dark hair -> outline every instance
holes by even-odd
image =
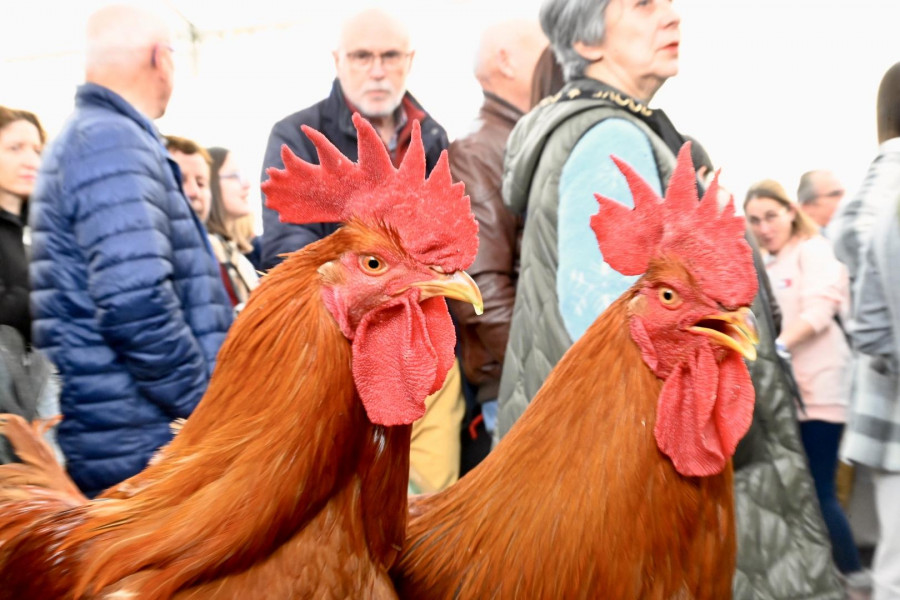
[[[883,77],[879,86],[877,98],[877,127],[879,143],[895,137],[900,137],[900,63],[896,63],[887,70]]]
[[[226,240],[230,240],[232,236],[226,225],[225,212],[221,188],[221,182],[219,173],[230,151],[221,147],[210,147],[205,150],[211,161],[210,189],[212,198],[209,216],[206,224],[209,234],[217,234],[221,236]]]
[[[561,68],[555,57],[554,53],[551,46],[547,46],[541,54],[536,64],[532,80],[531,97],[531,108],[535,107],[542,99],[557,93],[562,88],[565,83],[565,79]]]
[[[16,109],[11,109],[0,105],[0,129],[4,128],[8,125],[17,121],[24,120],[34,125],[38,129],[40,141],[42,145],[46,142],[46,134],[35,114],[28,111]]]
[[[46,142],[46,134],[39,120],[35,114],[26,110],[16,109],[12,109],[4,106],[0,106],[0,130],[15,122],[23,120],[32,124],[38,129],[39,137],[42,147]],[[28,198],[23,198],[19,216],[23,222],[27,222],[28,218]]]
[[[700,167],[705,167],[708,172],[714,172],[715,169],[710,157],[704,147],[694,138],[690,136],[684,135],[684,139],[691,142],[691,158],[695,171],[699,171]]]

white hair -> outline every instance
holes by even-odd
[[[566,81],[581,77],[590,62],[575,51],[574,44],[580,42],[590,45],[595,45],[602,42],[606,27],[605,12],[610,0],[545,0],[540,9],[540,22],[545,33],[549,39],[557,59],[564,73]]]

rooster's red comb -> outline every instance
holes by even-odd
[[[744,238],[745,230],[744,219],[735,215],[733,197],[720,213],[718,207],[718,172],[702,200],[698,200],[695,171],[690,156],[690,141],[682,146],[664,200],[628,165],[616,158],[611,157],[627,180],[634,202],[633,210],[599,194],[594,194],[600,205],[599,213],[592,217],[591,223],[605,261],[616,270],[625,275],[640,275],[647,271],[651,259],[668,255],[678,257],[688,268],[705,293],[726,307],[749,305],[758,290],[751,250]]]
[[[399,236],[408,252],[425,264],[440,266],[447,272],[465,269],[474,261],[478,246],[477,225],[462,183],[452,183],[446,150],[426,180],[425,154],[418,121],[414,121],[410,145],[399,168],[394,168],[385,145],[371,124],[357,113],[352,116],[358,135],[358,164],[345,157],[322,133],[306,126],[301,127],[317,149],[320,165],[308,163],[294,155],[286,146],[282,147],[283,170],[267,168],[268,179],[262,186],[267,206],[278,212],[282,221],[291,223],[346,222],[352,219],[392,228]]]

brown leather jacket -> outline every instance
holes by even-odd
[[[515,124],[523,113],[494,94],[485,91],[483,104],[469,134],[453,142],[448,150],[453,177],[464,182],[479,226],[479,249],[476,259],[468,271],[480,288],[484,302],[484,314],[476,317],[470,305],[451,301],[450,308],[460,325],[461,363],[467,380],[478,388],[477,399],[481,402],[497,399],[502,365],[508,339],[519,269],[519,252],[522,234],[522,220],[504,206],[501,193],[502,170],[506,141]]]

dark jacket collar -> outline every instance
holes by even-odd
[[[99,107],[117,112],[131,119],[162,143],[160,135],[152,121],[121,96],[108,88],[94,83],[86,83],[79,86],[76,93],[76,107],[80,108],[89,107]]]
[[[331,93],[326,101],[327,108],[324,112],[324,119],[333,119],[339,131],[353,139],[356,139],[356,130],[352,122],[352,114],[347,101],[343,93],[338,79],[336,77],[333,82]],[[408,91],[404,93],[404,103],[410,103],[424,115],[423,121],[429,117],[427,113],[413,96]]]
[[[663,111],[659,109],[651,109],[642,102],[601,81],[589,78],[580,78],[570,82],[554,97],[555,101],[562,101],[588,97],[608,102],[630,112],[649,126],[663,141],[676,156],[686,140],[676,129]]]
[[[523,116],[523,112],[513,105],[494,93],[483,90],[484,101],[480,109],[481,115],[491,115],[509,123],[514,124]]]
[[[0,208],[0,222],[10,223],[20,228],[24,227],[23,226],[23,221],[21,217],[10,212]]]

